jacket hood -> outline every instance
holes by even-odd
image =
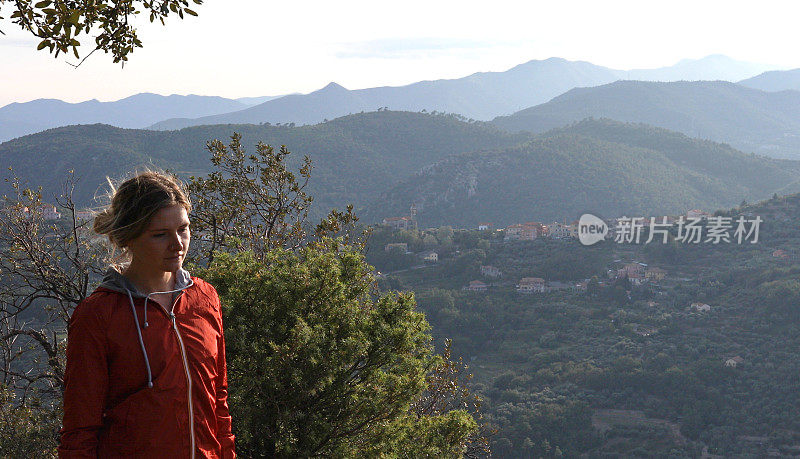
[[[132,297],[143,298],[148,298],[147,294],[142,293],[132,284],[128,278],[113,268],[109,268],[106,273],[100,285],[103,288],[120,293],[126,294],[130,293]],[[176,272],[174,291],[180,291],[192,286],[194,284],[188,271],[182,268]]]

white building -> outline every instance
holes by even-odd
[[[431,262],[435,263],[438,262],[438,253],[434,251],[426,251],[420,253],[419,256],[421,258],[425,261]]]
[[[517,286],[517,292],[528,294],[529,293],[543,293],[546,291],[545,280],[541,278],[531,277],[525,277],[527,278],[522,278]]]
[[[725,366],[727,367],[731,367],[735,368],[739,365],[745,362],[743,358],[739,356],[734,357],[726,360],[725,362]]]
[[[549,233],[550,237],[555,238],[566,238],[571,237],[572,233],[570,226],[562,223],[557,222],[553,222],[549,227]]]

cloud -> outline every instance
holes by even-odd
[[[342,44],[342,49],[336,53],[336,57],[346,59],[350,58],[359,59],[367,58],[396,59],[431,57],[439,54],[459,52],[474,52],[496,47],[504,44],[494,42],[452,38],[425,38],[415,37],[413,38],[392,38],[346,43]]]

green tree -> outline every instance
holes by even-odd
[[[795,318],[797,311],[797,306],[800,301],[800,281],[793,279],[786,279],[763,283],[759,288],[760,294],[763,304],[769,312],[780,315]]]
[[[127,61],[129,54],[142,45],[133,22],[137,15],[146,14],[151,22],[159,21],[163,24],[169,15],[176,15],[183,19],[185,14],[196,16],[196,12],[188,7],[191,3],[201,4],[203,0],[164,0],[134,0],[105,2],[92,0],[0,0],[0,13],[10,10],[9,20],[42,41],[38,45],[39,51],[46,48],[57,57],[61,53],[72,52],[76,58],[80,58],[78,50],[82,45],[78,38],[83,34],[94,39],[94,47],[92,51],[100,50],[111,54],[115,63]],[[0,16],[1,21],[6,16]]]
[[[284,165],[289,152],[258,143],[255,155],[246,155],[236,133],[227,147],[218,141],[208,143],[216,169],[207,178],[192,178],[190,186],[195,204],[192,219],[204,247],[199,261],[208,263],[200,274],[217,287],[224,307],[232,410],[237,431],[237,447],[245,454],[285,457],[398,455],[452,457],[488,451],[488,443],[470,412],[455,408],[465,406],[468,394],[454,372],[446,371],[455,364],[433,352],[429,327],[411,294],[376,295],[371,270],[362,253],[365,245],[351,233],[357,220],[350,205],[345,213],[334,210],[312,231],[306,231],[305,219],[312,199],[303,190],[310,177],[311,163],[307,157],[300,168],[300,179]],[[420,406],[435,406],[435,411],[420,410]]]
[[[372,280],[362,254],[350,247],[331,239],[295,250],[272,249],[259,260],[252,253],[220,254],[202,275],[217,287],[224,306],[232,414],[236,420],[238,447],[244,454],[264,454],[277,457],[360,456],[415,451],[437,457],[460,455],[477,423],[462,409],[422,415],[410,409],[426,388],[427,376],[441,360],[433,353],[427,324],[422,313],[416,311],[412,294],[371,295]]]
[[[309,157],[305,157],[297,173],[290,171],[285,163],[291,153],[283,146],[277,151],[271,146],[259,142],[256,146],[256,153],[248,155],[241,143],[241,135],[235,132],[227,146],[217,139],[207,143],[214,169],[207,177],[191,177],[189,187],[194,203],[192,222],[194,232],[203,235],[195,239],[194,248],[199,250],[201,259],[211,261],[216,250],[249,250],[260,256],[274,248],[298,248],[307,238],[307,217],[314,198],[304,192],[311,175],[312,163]],[[351,205],[343,212],[334,209],[314,228],[313,235],[318,238],[342,232],[347,241],[361,244],[361,240],[353,240],[350,231],[358,220]]]

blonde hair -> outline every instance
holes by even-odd
[[[119,249],[124,249],[130,241],[136,238],[144,232],[153,215],[163,208],[178,204],[184,207],[187,212],[191,212],[191,204],[183,189],[183,185],[177,178],[165,173],[147,170],[123,182],[117,187],[109,180],[110,189],[110,205],[96,215],[93,224],[93,229],[97,234],[106,235],[113,246]]]

